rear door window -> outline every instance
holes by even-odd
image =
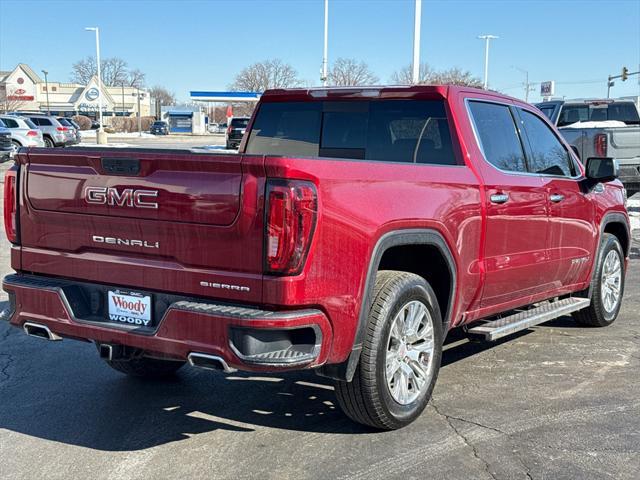
[[[458,164],[453,149],[447,116],[443,101],[401,100],[381,100],[359,101],[334,101],[265,103],[261,105],[247,143],[247,153],[296,156],[313,156],[381,161],[453,165]]]
[[[512,114],[509,106],[498,104],[476,101],[470,101],[469,106],[474,126],[478,136],[482,150],[487,161],[502,171],[516,172],[527,172],[527,168],[522,143]]]

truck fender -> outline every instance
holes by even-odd
[[[419,229],[405,229],[388,232],[381,236],[374,246],[370,259],[363,294],[363,299],[360,311],[352,350],[347,360],[339,364],[325,365],[316,371],[319,375],[344,381],[351,381],[353,377],[358,364],[367,326],[369,310],[373,301],[373,294],[377,272],[383,255],[389,248],[406,245],[428,245],[436,247],[442,254],[447,264],[452,281],[448,302],[448,306],[444,320],[443,331],[446,332],[452,320],[453,303],[455,298],[457,281],[457,272],[453,254],[441,233],[436,230],[428,228]]]
[[[591,279],[587,293],[590,299],[592,296],[592,291],[594,282],[594,278],[596,270],[596,266],[600,260],[601,250],[601,240],[607,225],[613,223],[619,223],[625,225],[628,242],[626,249],[623,244],[623,251],[625,258],[629,256],[631,241],[631,232],[629,223],[625,215],[619,212],[610,212],[605,214],[600,224],[598,240],[598,249],[591,268]]]

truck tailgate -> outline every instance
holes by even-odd
[[[628,126],[630,127],[610,128],[606,130],[610,133],[610,142],[607,153],[611,157],[620,160],[624,160],[631,159],[640,160],[640,127]]]
[[[263,220],[259,208],[264,188],[262,157],[249,157],[245,165],[242,155],[201,154],[184,151],[150,151],[131,149],[73,149],[60,153],[37,149],[30,152],[22,176],[22,197],[20,215],[20,238],[23,270],[119,285],[209,297],[259,302],[261,294]]]

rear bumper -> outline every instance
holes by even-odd
[[[153,300],[167,305],[153,328],[107,322],[104,315],[91,314],[90,309],[100,302],[103,292],[120,287],[75,282],[42,276],[15,274],[4,277],[3,288],[10,296],[10,311],[6,317],[12,325],[21,328],[28,322],[46,327],[56,336],[95,342],[99,344],[130,347],[142,350],[144,354],[187,361],[190,354],[197,353],[219,357],[234,369],[249,371],[277,371],[315,367],[326,362],[332,339],[332,331],[326,316],[319,310],[311,309],[278,312],[227,304],[212,303],[157,293]]]

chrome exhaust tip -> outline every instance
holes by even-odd
[[[188,363],[192,366],[210,370],[224,371],[226,373],[232,373],[237,370],[229,367],[225,360],[220,357],[202,353],[191,352],[187,357]]]
[[[108,344],[99,344],[98,347],[99,352],[99,356],[100,358],[105,360],[110,361],[113,359],[113,346]]]
[[[62,340],[62,337],[52,332],[48,327],[44,325],[31,322],[25,322],[23,326],[24,332],[28,335],[34,337],[51,341],[58,341]]]

